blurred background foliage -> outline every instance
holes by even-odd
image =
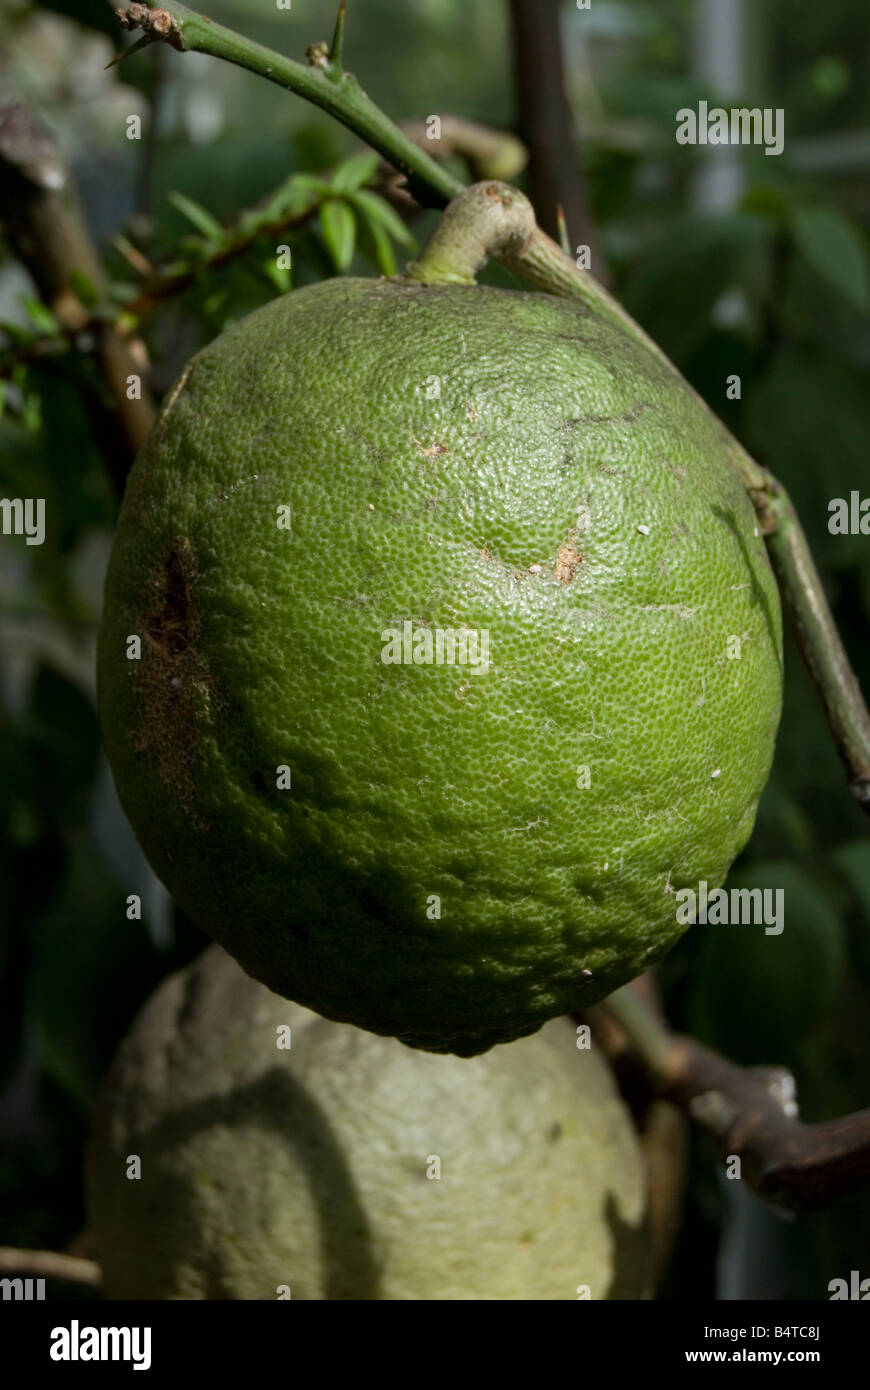
[[[596,0],[587,11],[566,0],[560,11],[566,80],[595,242],[615,291],[743,442],[791,489],[864,690],[870,692],[870,539],[829,533],[829,500],[870,491],[870,12],[864,0]],[[0,536],[0,1243],[73,1249],[82,1226],[81,1154],[96,1084],[134,1011],[162,976],[197,953],[204,941],[151,877],[117,805],[99,742],[93,691],[93,647],[118,489],[89,406],[87,341],[73,351],[10,245],[0,251],[4,408],[0,423],[0,496],[46,498],[46,544]],[[191,353],[236,318],[289,287],[341,271],[390,273],[426,235],[433,213],[402,220],[376,190],[376,164],[344,129],[299,100],[228,65],[155,46],[106,71],[122,40],[104,0],[7,0],[0,16],[0,106],[25,102],[47,121],[74,176],[111,288],[81,284],[80,298],[120,313],[160,272],[187,276],[186,286],[124,322],[145,340],[158,399]],[[821,1120],[870,1104],[870,1062],[865,1041],[870,995],[870,846],[800,660],[789,642],[784,720],[754,836],[733,873],[734,883],[785,888],[786,929],[781,937],[703,927],[689,934],[659,970],[670,1019],[745,1064],[782,1063],[794,1069],[804,1118]],[[662,1298],[827,1297],[828,1281],[868,1265],[870,1197],[852,1197],[825,1213],[787,1222],[723,1176],[703,1141],[696,1141],[683,1228]],[[395,120],[448,112],[508,128],[516,121],[509,6],[495,0],[351,0],[345,62]],[[674,113],[703,99],[785,109],[785,153],[677,146]],[[295,57],[332,32],[333,4],[310,0],[282,11],[262,0],[210,0],[209,15]],[[293,272],[276,267],[274,226],[286,221]],[[126,139],[128,117],[142,116],[142,140]],[[239,236],[250,248],[215,264]],[[732,374],[742,382],[739,400],[725,396]],[[130,915],[129,894],[141,897],[142,919]],[[33,353],[56,336],[58,353]]]

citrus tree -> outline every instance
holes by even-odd
[[[39,373],[54,361],[111,424],[114,489],[126,488],[109,573],[98,663],[103,734],[123,806],[153,867],[182,909],[268,989],[332,1019],[424,1049],[416,1064],[422,1087],[436,1051],[471,1059],[569,1012],[594,1022],[597,1046],[640,1067],[646,1091],[635,1120],[650,1127],[659,1095],[696,1116],[760,1194],[795,1209],[835,1197],[867,1176],[867,1122],[859,1115],[816,1127],[798,1123],[786,1073],[745,1071],[703,1044],[723,1046],[738,1062],[793,1062],[788,1047],[807,1019],[824,1027],[843,973],[845,942],[826,899],[777,860],[732,881],[733,892],[794,901],[795,975],[783,1007],[771,1009],[787,958],[757,945],[748,987],[741,955],[704,933],[684,1012],[700,1041],[672,1036],[644,991],[619,989],[660,958],[693,921],[717,921],[709,905],[749,837],[771,764],[783,686],[782,601],[859,806],[868,802],[870,722],[802,528],[782,483],[748,454],[574,250],[543,232],[530,201],[510,183],[523,159],[516,142],[462,120],[449,123],[448,154],[465,156],[466,169],[427,153],[427,130],[394,126],[343,66],[343,5],[332,42],[313,44],[302,66],[180,6],[131,5],[120,21],[152,45],[222,57],[306,98],[350,128],[368,146],[323,174],[294,173],[257,205],[225,224],[185,192],[172,199],[194,230],[156,267],[126,238],[117,247],[139,283],[107,277],[67,196],[40,172],[53,151],[25,112],[6,119],[3,157],[27,195],[11,233],[43,296],[29,304],[31,328],[12,330],[4,366],[21,426],[37,428],[51,402]],[[142,325],[157,305],[189,290],[216,334],[168,388],[158,416],[143,367]],[[203,1279],[231,1238],[207,1200],[189,1229],[209,1228],[208,1255],[161,1274],[163,1296],[251,1296],[227,1274]],[[256,269],[268,305],[223,331],[227,298],[213,276],[244,261]],[[43,1025],[56,1068],[86,1095],[97,1063],[65,1054],[64,1011],[45,1007]],[[754,988],[767,1034],[758,1057],[721,983],[731,970],[735,989]],[[852,845],[832,865],[845,893],[860,900],[864,859]],[[54,263],[31,233],[48,209],[68,234]],[[795,238],[832,278],[812,215],[794,215]],[[407,219],[421,207],[444,210],[415,259]],[[381,278],[340,277],[290,290],[296,280],[349,269],[358,248]],[[125,1084],[141,1094],[142,1023],[129,1041],[132,1082],[114,1081],[122,1112]],[[646,1255],[624,1265],[636,1296],[648,1287]],[[634,1142],[624,1127],[611,1148],[631,1168]],[[188,1192],[187,1152],[164,1175]],[[651,282],[638,276],[628,295],[642,312]],[[117,969],[97,941],[93,979]],[[590,1282],[617,1297],[613,1268]],[[273,996],[248,983],[249,1008]],[[800,992],[808,962],[819,987]],[[67,892],[80,902],[83,866]]]

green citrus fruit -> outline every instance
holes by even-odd
[[[89,1159],[89,1225],[110,1298],[275,1299],[289,1288],[292,1299],[555,1299],[641,1297],[645,1290],[644,1183],[639,1146],[607,1066],[595,1050],[579,1050],[569,1022],[555,1019],[537,1035],[468,1060],[411,1050],[396,1041],[322,1019],[253,982],[221,949],[212,945],[192,967],[169,978],[145,1006],[119,1052],[96,1117]],[[141,1160],[141,1177],[128,1177],[131,1154]]]
[[[555,297],[481,287],[338,279],[290,293],[238,323],[195,357],[174,389],[130,476],[108,575],[97,675],[105,739],[121,801],[153,867],[186,912],[266,986],[320,1012],[431,1050],[473,1054],[596,1000],[644,969],[679,937],[674,895],[679,886],[719,885],[750,832],[771,759],[781,697],[781,624],[777,592],[751,504],[731,464],[733,441],[665,362],[599,312]]]

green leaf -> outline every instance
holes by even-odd
[[[353,212],[345,201],[334,199],[327,199],[320,208],[320,221],[324,239],[337,269],[342,272],[347,269],[352,259],[356,240],[356,223]]]
[[[185,195],[174,191],[169,193],[168,198],[169,202],[191,222],[201,234],[210,240],[220,242],[224,236],[224,229],[214,216],[206,209]]]
[[[37,331],[41,334],[55,336],[60,334],[60,327],[55,317],[41,301],[22,295],[20,301]]]
[[[29,393],[24,396],[22,403],[21,418],[25,429],[32,432],[39,430],[42,423],[42,404],[40,398],[35,394]]]
[[[83,305],[87,308],[93,309],[100,303],[100,294],[88,277],[81,270],[75,269],[71,272],[70,283],[72,288]]]
[[[31,342],[33,334],[29,328],[24,329],[21,325],[5,320],[0,320],[0,330],[9,340],[11,344],[25,345]]]
[[[808,207],[797,210],[792,217],[792,229],[799,249],[818,274],[862,312],[870,312],[870,260],[862,237],[850,220],[833,207]]]
[[[363,151],[349,158],[340,164],[334,172],[329,184],[335,191],[344,193],[353,192],[372,179],[379,165],[379,155],[373,151]]]
[[[374,261],[381,273],[386,276],[394,276],[397,272],[397,264],[392,242],[381,224],[371,220],[360,220],[359,233],[362,252],[370,259]]]
[[[292,273],[288,268],[278,265],[274,257],[271,255],[259,263],[260,267],[271,284],[282,294],[292,289]]]
[[[323,179],[313,175],[305,174],[297,174],[292,177],[298,189],[318,194],[322,197],[327,195],[332,191],[329,184]]]
[[[275,221],[281,218],[302,214],[315,200],[312,195],[320,196],[327,191],[328,185],[316,179],[319,186],[313,190],[305,181],[306,176],[292,175],[275,189],[261,209],[254,212],[252,220],[262,224]],[[249,215],[244,213],[239,224],[245,229]]]
[[[212,316],[221,311],[226,304],[229,298],[229,292],[225,286],[221,285],[210,294],[206,296],[203,302],[203,309],[206,314]]]
[[[382,197],[368,190],[360,190],[350,195],[349,200],[355,208],[366,215],[369,221],[377,221],[395,241],[411,250],[417,250],[417,242],[408,228],[390,204]]]

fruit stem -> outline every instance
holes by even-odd
[[[536,227],[534,210],[527,197],[507,183],[493,180],[477,183],[463,189],[444,210],[419,259],[406,267],[404,279],[426,284],[473,284],[476,272],[482,268],[490,257],[503,255],[511,251],[521,253]]]

